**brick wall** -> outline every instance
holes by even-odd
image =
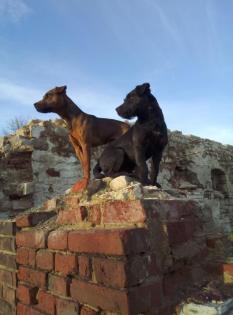
[[[16,228],[14,220],[0,220],[0,315],[11,315],[15,314],[16,302],[16,269],[15,248],[15,230]]]
[[[80,206],[78,197],[74,195],[68,195],[61,201],[55,200],[45,205],[43,209],[34,213],[28,213],[17,217],[16,223],[19,229],[16,237],[18,270],[17,307],[18,314],[85,315],[106,314],[136,315],[141,314],[172,314],[174,307],[182,298],[186,287],[208,275],[206,268],[207,247],[199,216],[199,209],[196,203],[189,200],[159,200],[107,201],[84,206]]]

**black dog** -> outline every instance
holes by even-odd
[[[137,178],[142,184],[146,185],[150,184],[160,186],[157,182],[157,177],[159,170],[159,165],[162,157],[162,153],[168,141],[167,129],[162,111],[155,97],[151,93],[149,83],[143,83],[145,84],[139,85],[126,96],[123,104],[116,109],[117,113],[123,118],[130,119],[136,116],[138,118],[136,122],[126,133],[106,147],[93,171],[95,178],[101,178],[105,176],[115,177],[121,175],[128,175]],[[148,169],[146,161],[150,158],[152,158],[152,163],[150,179],[148,175]]]

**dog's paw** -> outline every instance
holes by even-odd
[[[82,191],[86,189],[88,185],[89,180],[87,178],[83,178],[83,179],[77,182],[72,186],[71,191],[73,193]]]
[[[163,187],[157,182],[155,182],[154,186],[156,186],[156,187],[161,189]]]

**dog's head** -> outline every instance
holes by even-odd
[[[128,119],[130,119],[136,116],[140,116],[141,111],[145,110],[145,106],[148,102],[152,95],[150,89],[150,84],[148,83],[144,83],[144,84],[136,86],[136,88],[129,93],[124,100],[123,104],[116,108],[117,113],[122,117]]]
[[[43,113],[48,113],[52,112],[56,113],[61,111],[64,106],[65,99],[66,95],[66,86],[63,86],[59,87],[55,87],[54,89],[50,90],[44,95],[43,99],[35,103],[34,105],[37,111]]]

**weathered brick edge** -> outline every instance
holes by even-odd
[[[15,251],[15,241],[16,225],[14,220],[0,220],[0,315],[11,315],[15,314],[16,308],[16,272],[17,266],[16,268]]]

